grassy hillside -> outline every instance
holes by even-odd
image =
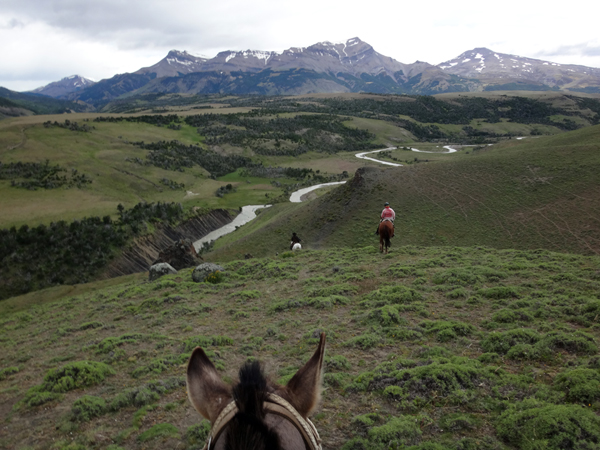
[[[263,256],[272,255],[284,248],[292,231],[299,233],[306,248],[357,247],[372,244],[377,238],[373,236],[384,201],[389,201],[397,213],[396,234],[391,245],[433,245],[488,246],[498,248],[546,249],[587,254],[600,254],[600,125],[550,137],[506,141],[490,147],[466,147],[456,154],[438,155],[397,150],[390,155],[401,161],[413,163],[397,168],[369,167],[348,183],[276,220],[265,221],[262,229],[255,223],[256,233],[240,233],[217,243],[213,258],[223,260],[235,259],[246,253]],[[413,162],[416,154],[421,162]],[[420,146],[435,150],[433,146]]]
[[[138,276],[82,289],[72,295],[53,287],[39,298],[53,299],[33,306],[16,297],[1,303],[0,416],[3,420],[0,447],[10,449],[200,449],[207,428],[186,398],[184,378],[186,360],[196,345],[203,345],[226,381],[235,379],[239,366],[250,357],[262,360],[272,378],[284,384],[313,351],[321,331],[327,332],[323,401],[314,418],[326,449],[531,449],[594,448],[600,444],[600,364],[598,358],[600,296],[600,258],[541,251],[499,250],[481,248],[404,246],[383,257],[373,247],[284,253],[280,257],[229,262],[217,283],[192,283],[190,269],[152,282]]]

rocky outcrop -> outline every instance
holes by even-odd
[[[159,226],[154,234],[136,239],[132,245],[110,263],[104,273],[102,278],[109,278],[147,271],[152,264],[158,259],[161,250],[168,248],[181,239],[188,239],[193,243],[211,232],[231,222],[234,218],[228,210],[220,209],[201,216],[194,217],[175,227],[167,226]]]
[[[192,241],[189,239],[181,239],[170,246],[160,251],[158,258],[153,264],[164,263],[168,264],[177,270],[198,265],[204,260],[199,256],[196,251]]]

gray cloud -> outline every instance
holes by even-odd
[[[548,50],[544,50],[537,53],[536,56],[553,57],[559,56],[576,55],[580,55],[586,57],[596,57],[600,56],[600,45],[590,45],[587,43],[579,43],[581,44],[568,45],[564,45]]]

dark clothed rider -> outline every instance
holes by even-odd
[[[389,206],[389,202],[385,202],[383,211],[382,211],[380,219],[380,225],[384,220],[388,220],[392,222],[393,228],[394,230],[392,234],[392,237],[396,236],[394,232],[395,230],[394,222],[395,218],[395,213],[393,209]],[[375,234],[378,235],[379,233],[379,224],[377,230]]]
[[[301,241],[301,240],[294,231],[291,238],[291,242],[290,249],[291,251],[293,248],[294,244],[298,243],[298,245]]]

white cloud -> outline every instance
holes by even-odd
[[[405,63],[421,60],[434,64],[451,59],[474,47],[487,47],[497,52],[547,59],[562,63],[581,64],[600,67],[595,19],[594,14],[580,14],[577,21],[565,21],[561,9],[540,8],[538,3],[525,0],[507,0],[501,4],[482,3],[474,0],[430,1],[425,8],[417,2],[399,2],[395,0],[376,0],[368,3],[351,0],[306,0],[300,3],[269,0],[172,0],[168,2],[153,0],[98,0],[91,2],[76,0],[1,0],[0,9],[0,85],[17,90],[30,89],[75,73],[93,79],[102,79],[118,73],[131,72],[156,63],[171,49],[185,50],[211,57],[224,50],[282,50],[292,47],[305,47],[320,41],[340,41],[357,36],[372,45],[376,51]],[[596,1],[583,0],[577,9],[592,8]]]

